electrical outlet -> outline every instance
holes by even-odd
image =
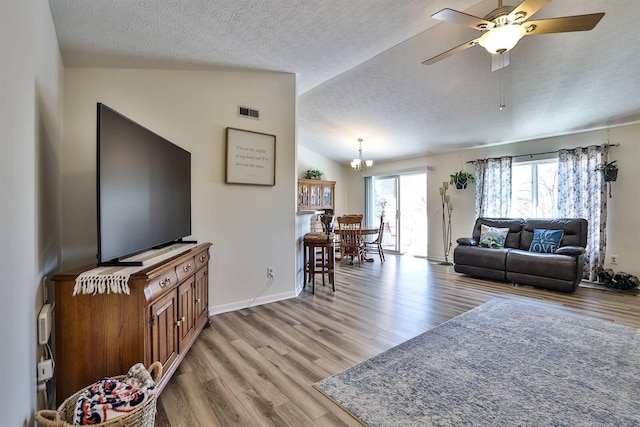
[[[273,267],[267,267],[267,278],[273,278],[274,276],[274,271]]]
[[[617,264],[618,258],[618,256],[616,255],[611,255],[610,258],[610,263],[613,264]]]
[[[47,359],[38,363],[38,382],[42,382],[50,380],[53,376],[53,363],[52,359]]]

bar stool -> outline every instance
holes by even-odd
[[[303,237],[304,249],[304,289],[309,281],[312,283],[312,293],[315,293],[315,274],[322,274],[322,284],[325,285],[325,273],[328,277],[328,280],[332,287],[335,292],[334,270],[335,250],[335,233],[308,233]],[[316,252],[319,248],[320,252]]]

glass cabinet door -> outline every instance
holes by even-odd
[[[332,208],[333,206],[333,187],[331,186],[324,186],[323,189],[323,196],[322,207],[325,208]]]
[[[318,207],[321,206],[321,186],[317,185],[312,185],[311,187],[310,206],[314,207]]]
[[[306,184],[299,184],[298,187],[298,207],[301,208],[305,208],[309,206],[309,186]]]

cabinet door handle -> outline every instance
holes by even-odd
[[[201,262],[204,262],[206,260],[206,256],[205,255],[201,255],[199,258],[200,263]]]
[[[159,282],[160,287],[164,288],[167,286],[171,285],[171,279],[168,275],[165,279]]]
[[[195,300],[195,304],[200,304],[201,302],[201,298],[199,298]]]
[[[181,320],[177,320],[175,324],[176,327],[180,327],[182,322]]]
[[[186,322],[186,317],[183,316],[181,320],[181,322]]]
[[[187,264],[187,265],[183,267],[183,271],[186,272],[188,272],[192,268],[191,264]]]

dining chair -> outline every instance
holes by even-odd
[[[352,214],[337,217],[338,227],[338,233],[340,237],[340,250],[341,264],[343,266],[348,256],[350,258],[352,263],[357,259],[359,267],[360,265],[361,267],[364,256],[365,245],[361,235],[363,215],[356,215]]]
[[[326,233],[330,233],[333,232],[333,228],[334,216],[332,215],[328,215],[324,214],[319,216],[319,219],[322,225],[322,231]]]
[[[333,216],[329,215],[321,214],[315,219],[310,220],[310,233],[327,233],[327,227],[331,228],[330,232],[332,232]],[[316,256],[318,257],[323,254],[317,253]]]
[[[368,248],[373,248],[377,249],[380,259],[382,264],[383,262],[384,264],[385,258],[382,246],[383,236],[385,226],[384,219],[384,214],[382,214],[380,218],[380,222],[379,229],[377,236],[374,240],[370,241],[365,241],[365,246]]]
[[[313,233],[321,233],[325,230],[324,229],[322,222],[318,220],[311,220],[310,223],[310,232]]]
[[[332,286],[333,291],[335,291],[334,269],[335,257],[335,233],[322,233],[308,233],[303,237],[304,251],[304,289],[309,281],[312,283],[312,293],[315,293],[315,279],[317,274],[321,274],[323,287],[325,284],[325,277],[328,277],[329,282]]]

